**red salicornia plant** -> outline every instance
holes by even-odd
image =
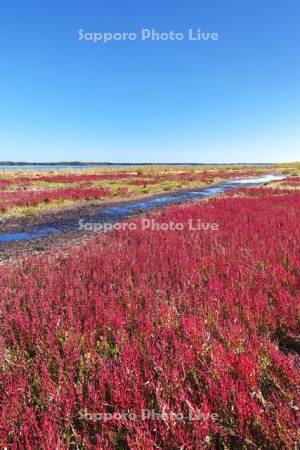
[[[108,449],[296,449],[300,441],[299,431],[300,225],[300,195],[296,193],[275,195],[270,191],[257,197],[224,198],[183,206],[173,206],[150,216],[158,222],[186,223],[190,220],[218,224],[218,230],[197,231],[184,227],[182,231],[141,230],[141,219],[136,219],[137,229],[101,234],[84,246],[37,257],[31,257],[1,267],[0,316],[0,438],[1,446],[17,449],[103,448]],[[183,418],[172,416],[165,420],[139,417],[143,410],[183,414]],[[128,419],[128,413],[137,414],[138,420]],[[198,411],[202,414],[201,420],[192,420]]]

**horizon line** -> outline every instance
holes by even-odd
[[[64,161],[42,162],[18,161],[0,161],[0,165],[4,166],[17,165],[74,165],[138,165],[266,165],[287,164],[291,164],[298,163],[298,161],[278,162],[234,162],[224,163],[220,162],[216,163],[208,162],[113,162],[81,161]]]

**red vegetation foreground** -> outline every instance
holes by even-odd
[[[271,196],[265,198],[227,198],[180,207],[170,207],[161,215],[153,215],[157,221],[185,222],[190,219],[219,223],[218,231],[152,231],[121,231],[103,235],[85,246],[74,248],[67,254],[30,258],[10,267],[1,267],[0,390],[0,446],[18,449],[110,448],[119,449],[297,449],[300,441],[299,418],[300,246],[300,194]],[[165,414],[165,420],[154,420],[156,416],[140,418],[143,409]]]

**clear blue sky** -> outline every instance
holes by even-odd
[[[1,23],[0,148],[0,160],[51,161],[71,160],[124,162],[239,162],[292,161],[300,159],[300,0],[117,0],[10,0],[1,3],[0,10]],[[96,43],[78,40],[78,30],[97,32],[134,32],[138,34],[142,28],[155,28],[162,32],[174,31],[186,33],[188,28],[220,33],[220,40],[207,42],[175,41],[147,41]]]

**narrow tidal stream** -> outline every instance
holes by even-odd
[[[99,206],[99,211],[92,215],[80,217],[83,221],[109,223],[118,222],[128,217],[156,209],[173,204],[178,204],[209,197],[234,189],[245,187],[253,186],[276,180],[283,179],[284,177],[269,175],[258,178],[239,180],[232,180],[221,183],[219,185],[206,187],[188,191],[170,193],[166,195],[163,194],[158,197],[132,201],[115,206],[109,206],[107,207]],[[38,239],[53,234],[69,231],[79,230],[78,219],[73,219],[68,222],[56,222],[23,229],[19,232],[7,233],[0,233],[0,242],[21,241],[31,239]]]

